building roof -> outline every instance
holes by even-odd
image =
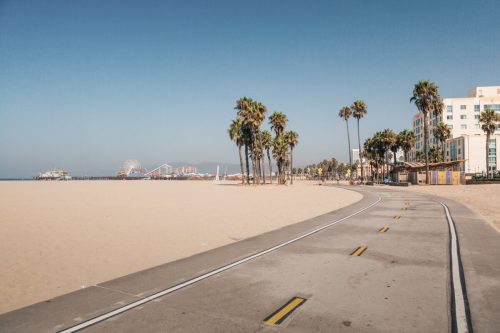
[[[460,165],[461,164],[465,162],[467,160],[454,160],[456,161],[441,162],[433,163],[429,163],[429,168],[432,169],[447,167]],[[421,162],[404,162],[404,167],[408,169],[422,169],[426,167],[425,163]]]

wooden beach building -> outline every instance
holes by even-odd
[[[454,185],[465,184],[464,164],[465,160],[457,160],[455,161],[429,163],[429,169],[430,185]],[[392,181],[399,183],[410,183],[416,185],[425,184],[426,174],[426,168],[425,163],[417,162],[409,163],[411,162],[405,162],[401,165],[394,168],[394,172],[392,174]]]

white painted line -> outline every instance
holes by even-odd
[[[440,204],[444,207],[451,235],[451,247],[450,251],[451,263],[451,276],[453,283],[454,307],[456,327],[458,333],[464,333],[469,332],[466,306],[464,297],[465,293],[461,284],[466,282],[461,279],[458,248],[458,241],[454,224],[449,209],[444,203],[440,202]]]
[[[313,230],[304,234],[260,252],[214,270],[176,285],[124,306],[96,317],[83,322],[58,332],[61,333],[65,333],[76,332],[134,308],[171,293],[188,286],[196,283],[207,278],[227,270],[251,260],[276,250],[290,244],[316,233],[350,218],[361,213],[377,204],[382,200],[379,196],[377,201],[358,211],[345,217]]]

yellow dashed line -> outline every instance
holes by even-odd
[[[386,226],[379,229],[380,234],[381,233],[384,233],[388,231],[389,229],[390,228]]]
[[[306,301],[306,299],[304,298],[298,297],[294,297],[288,302],[283,306],[264,320],[265,323],[269,325],[276,325],[280,324],[296,309]]]
[[[360,256],[367,248],[367,246],[361,246],[359,247],[351,253],[351,256]]]

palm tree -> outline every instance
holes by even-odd
[[[384,165],[383,161],[388,149],[386,141],[382,132],[376,132],[371,139],[368,139],[364,146],[366,150],[368,150],[375,160],[377,177],[377,181],[379,181],[379,177],[380,175],[379,170],[381,166],[382,169],[382,176],[384,177],[385,172],[384,171]]]
[[[391,154],[392,152],[393,161],[393,165],[396,166],[397,162],[397,153],[400,148],[397,142],[397,134],[396,136],[396,140],[395,140],[393,145],[390,148]]]
[[[372,138],[369,138],[365,140],[363,147],[363,157],[366,158],[366,159],[370,166],[372,181],[373,181],[374,172],[373,171],[373,164],[377,165],[376,164],[375,154],[376,155],[375,149]]]
[[[270,176],[270,181],[272,185],[272,162],[270,154],[270,150],[272,147],[272,137],[270,132],[266,130],[265,130],[261,132],[261,139],[263,146],[264,149],[266,150],[269,164]]]
[[[438,87],[435,83],[425,80],[421,80],[414,86],[413,95],[409,101],[414,103],[419,111],[424,115],[424,149],[426,169],[426,184],[429,184],[429,155],[428,157],[429,149],[429,131],[428,118],[430,113],[435,111],[440,112],[439,108],[443,106]]]
[[[250,98],[244,97],[238,100],[237,100],[235,109],[238,110],[237,114],[243,121],[247,139],[246,148],[249,146],[252,159],[253,183],[255,184],[258,178],[257,169],[259,164],[258,153],[256,155],[257,143],[257,136],[261,125],[264,120],[267,109],[262,103],[253,100]],[[249,179],[248,166],[247,167],[247,179]]]
[[[289,146],[283,135],[281,135],[274,138],[273,143],[273,156],[277,162],[278,170],[278,184],[285,184],[285,175],[283,169],[286,163],[287,158],[287,154]]]
[[[433,130],[433,136],[441,143],[442,155],[442,161],[446,160],[445,159],[445,147],[444,142],[451,137],[451,131],[449,127],[445,124],[441,122],[437,124],[437,125]]]
[[[253,100],[250,98],[244,97],[237,100],[236,103],[235,109],[238,110],[237,114],[238,118],[242,120],[242,136],[245,147],[245,161],[247,177],[247,183],[250,184],[250,178],[249,171],[250,173],[249,160],[249,149],[251,145],[252,139],[252,132],[250,127],[248,124],[248,120],[250,111]]]
[[[348,121],[352,114],[352,111],[350,107],[346,106],[343,106],[339,111],[339,117],[343,118],[346,122],[347,133],[348,143],[349,163],[350,167],[352,165],[352,161],[351,150],[350,141],[349,128]]]
[[[423,152],[419,151],[416,151],[415,158],[416,156],[416,161],[419,162],[421,162],[425,160],[426,159],[422,156],[424,155]]]
[[[405,162],[408,162],[408,152],[415,146],[416,142],[416,138],[414,132],[405,129],[400,132],[397,137],[397,143],[399,147],[403,150],[404,154],[404,158]]]
[[[242,128],[243,128],[243,121],[241,118],[237,118],[237,119],[232,121],[228,130],[228,133],[231,140],[235,142],[238,148],[239,154],[241,174],[242,176],[242,184],[244,184],[244,170],[242,154],[242,147],[244,144],[244,140]]]
[[[429,160],[431,163],[435,163],[440,162],[442,154],[441,155],[440,149],[438,146],[434,146],[429,149]]]
[[[481,129],[486,133],[486,143],[485,147],[486,159],[486,178],[490,178],[489,157],[489,150],[490,136],[495,132],[498,122],[500,122],[500,114],[497,114],[495,110],[488,108],[480,114],[479,121],[481,125]],[[491,172],[491,179],[493,175]]]
[[[293,169],[293,150],[298,143],[298,133],[294,131],[289,131],[285,133],[285,137],[288,144],[290,148],[290,169]],[[292,172],[290,180],[290,184],[293,184],[293,174]]]
[[[381,144],[384,146],[385,150],[385,163],[388,168],[388,153],[391,149],[396,143],[397,138],[395,133],[390,129],[385,129],[381,134]],[[387,177],[388,175],[388,169],[387,171]]]
[[[358,145],[360,159],[361,169],[361,178],[363,182],[364,180],[364,173],[363,162],[360,137],[359,124],[360,119],[364,117],[367,113],[367,107],[365,103],[361,100],[356,100],[351,106],[352,113],[353,117],[357,119],[357,123]]]
[[[275,133],[275,137],[273,141],[273,156],[276,160],[278,168],[278,184],[284,184],[285,180],[284,167],[286,166],[288,146],[283,134],[288,120],[285,114],[281,112],[276,111],[269,117],[269,121],[271,128]]]
[[[269,118],[269,122],[271,126],[271,129],[275,131],[275,134],[277,137],[282,135],[286,126],[286,124],[288,120],[285,114],[281,112],[275,111]]]

